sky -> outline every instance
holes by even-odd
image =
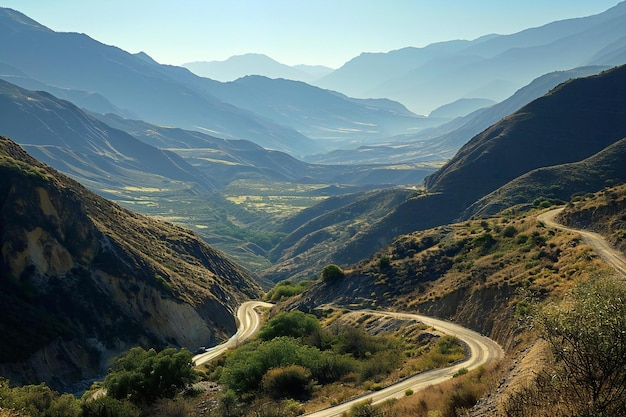
[[[362,52],[385,52],[410,46],[422,47],[434,42],[458,39],[473,39],[489,33],[508,34],[554,21],[597,14],[617,4],[620,0],[175,0],[0,0],[0,6],[15,9],[55,31],[84,33],[105,44],[113,45],[132,53],[143,51],[160,63],[175,65],[196,61],[222,61],[234,55],[261,53],[285,64],[324,65],[335,69]]]

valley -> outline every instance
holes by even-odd
[[[161,416],[294,417],[298,415],[359,417],[560,416],[623,415],[626,347],[626,260],[626,40],[626,1],[595,14],[555,21],[504,35],[494,34],[379,52],[363,52],[338,67],[281,64],[262,54],[246,54],[221,62],[190,62],[182,66],[161,63],[145,52],[132,53],[82,34],[54,30],[15,9],[0,7],[0,235],[0,333],[10,336],[0,341],[0,417],[64,415],[71,417]]]

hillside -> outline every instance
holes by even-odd
[[[181,183],[208,192],[216,189],[213,180],[187,163],[175,153],[160,150],[147,145],[121,130],[114,129],[96,119],[69,102],[57,98],[47,93],[26,90],[0,79],[0,134],[13,138],[31,154],[39,160],[58,169],[102,193],[112,189],[156,187],[170,188],[172,183]]]
[[[317,273],[327,264],[333,260],[335,252],[355,235],[365,229],[405,200],[414,191],[402,188],[357,193],[329,198],[318,204],[302,211],[284,222],[279,231],[287,235],[271,251],[269,256],[273,261],[272,266],[261,272],[263,276],[275,282],[285,279],[315,278]]]
[[[259,296],[261,291],[249,274],[230,262],[186,229],[136,214],[91,193],[77,183],[35,160],[9,139],[1,138],[0,143],[0,232],[2,236],[0,325],[5,336],[0,343],[0,373],[16,383],[45,382],[58,389],[67,389],[67,384],[101,375],[111,357],[137,344],[146,347],[183,346],[193,349],[225,338],[237,328],[232,314],[241,301]]]
[[[464,211],[462,218],[483,217],[494,215],[505,208],[520,204],[526,204],[540,198],[546,198],[567,201],[574,197],[597,191],[606,185],[626,182],[626,137],[591,157],[579,162],[535,169],[521,176],[483,197]]]
[[[595,76],[572,80],[559,86],[548,94],[532,102],[473,138],[450,161],[424,181],[428,191],[423,195],[405,201],[367,230],[362,231],[340,247],[334,255],[335,263],[350,264],[370,255],[397,235],[434,227],[452,222],[461,217],[464,210],[480,198],[533,169],[581,161],[594,155],[626,136],[626,120],[622,117],[626,109],[626,67],[622,66]]]
[[[490,218],[455,223],[397,237],[393,242],[371,257],[345,269],[345,277],[330,281],[319,280],[284,307],[319,313],[330,308],[377,308],[430,315],[464,325],[496,340],[505,348],[508,358],[502,365],[495,391],[475,409],[476,415],[508,415],[497,407],[506,406],[508,400],[541,373],[546,355],[546,345],[540,341],[528,318],[535,307],[561,299],[576,285],[592,277],[609,276],[615,273],[578,234],[549,228],[536,217],[546,209],[516,206]],[[626,184],[604,189],[600,192],[576,198],[566,206],[559,220],[569,225],[599,231],[624,252],[624,225]]]

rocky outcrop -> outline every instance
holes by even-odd
[[[56,388],[65,389],[73,382],[98,376],[105,370],[111,357],[133,346],[156,347],[174,346],[191,348],[215,343],[237,330],[233,314],[239,302],[260,296],[261,291],[249,274],[226,259],[188,230],[133,213],[91,193],[80,185],[31,158],[17,144],[0,137],[0,333],[5,336],[0,341],[0,374],[17,383],[46,382]]]

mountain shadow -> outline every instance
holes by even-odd
[[[223,257],[190,231],[174,225],[136,214],[90,192],[79,184],[29,156],[23,149],[9,139],[0,137],[0,246],[0,331],[4,336],[0,342],[0,374],[11,379],[13,383],[46,383],[58,390],[72,390],[71,383],[100,376],[106,371],[108,359],[134,346],[155,347],[177,346],[192,349],[225,339],[237,329],[233,314],[239,303],[262,293],[251,275]]]

